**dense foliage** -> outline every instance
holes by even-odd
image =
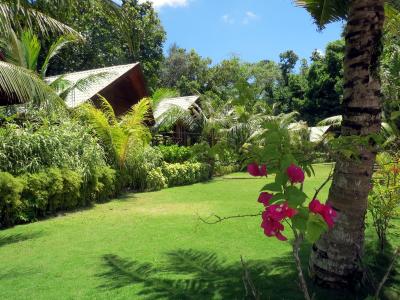
[[[135,0],[123,0],[120,8],[108,1],[77,1],[75,5],[69,6],[66,11],[60,10],[59,3],[51,3],[47,1],[37,1],[36,6],[85,35],[85,42],[77,43],[64,51],[56,58],[55,62],[49,69],[50,74],[57,74],[136,62],[140,62],[143,68],[150,87],[154,88],[157,83],[160,66],[163,56],[163,45],[166,35],[158,16],[149,2],[141,3]]]
[[[369,205],[368,209],[372,217],[373,225],[379,239],[379,247],[382,252],[387,242],[388,231],[393,228],[394,220],[400,216],[400,183],[399,179],[400,175],[400,164],[396,157],[391,156],[387,153],[381,153],[378,157],[377,161],[379,170],[375,173],[373,181],[373,188],[369,198]]]

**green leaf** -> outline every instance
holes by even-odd
[[[275,177],[275,183],[281,185],[281,186],[285,186],[288,180],[288,175],[287,177],[286,173],[278,172]]]
[[[282,192],[282,189],[281,185],[278,184],[274,182],[272,183],[267,184],[260,190],[263,191],[267,191],[278,192]]]
[[[280,165],[282,172],[286,171],[286,170],[292,163],[297,165],[297,163],[293,155],[291,154],[286,154],[282,157]]]
[[[270,145],[265,146],[264,150],[264,154],[265,158],[269,161],[274,160],[276,160],[280,158],[280,154],[279,150],[277,146],[272,144],[268,144]]]
[[[284,194],[282,193],[277,193],[279,194],[275,194],[272,198],[270,202],[272,204],[277,202],[281,200],[285,200],[286,199]]]
[[[288,201],[289,206],[295,208],[299,206],[304,203],[307,197],[307,195],[295,186],[289,186],[291,187],[287,187],[285,193],[286,198]]]
[[[391,116],[391,120],[395,121],[396,119],[400,118],[400,111],[394,111],[396,112],[392,112]]]
[[[311,213],[309,216],[307,223],[307,228],[306,237],[309,242],[314,243],[320,238],[321,234],[322,234],[328,230],[328,228],[326,224],[320,215],[316,215]]]
[[[305,208],[300,208],[299,210],[298,208],[298,212],[292,219],[292,223],[294,227],[303,233],[305,233],[307,229],[307,224],[309,217],[309,210]]]
[[[265,138],[266,138],[267,143],[271,145],[279,145],[281,142],[281,137],[278,132],[274,131],[272,131],[267,133]]]

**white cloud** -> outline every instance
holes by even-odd
[[[235,23],[235,19],[231,16],[228,14],[226,14],[221,17],[221,18],[223,22],[229,24],[233,24]]]
[[[187,6],[189,1],[190,0],[141,0],[138,2],[144,2],[148,1],[152,2],[155,8],[160,8],[166,6],[176,7],[183,6]]]
[[[243,20],[242,19],[242,24],[246,25],[250,23],[251,21],[255,21],[259,19],[259,16],[253,12],[251,11],[247,11],[245,14],[245,16]]]

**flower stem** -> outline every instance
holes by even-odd
[[[293,254],[298,273],[298,275],[300,283],[300,287],[303,293],[306,300],[311,300],[310,294],[309,294],[307,285],[302,269],[301,262],[299,254],[301,243],[303,242],[303,238],[302,234],[298,234],[298,233],[294,228],[293,230],[295,238],[293,245]]]

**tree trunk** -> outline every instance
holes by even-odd
[[[357,159],[338,158],[334,173],[333,181],[328,198],[329,202],[339,214],[334,229],[325,234],[313,247],[310,259],[310,274],[317,283],[331,288],[350,287],[362,276],[362,270],[359,263],[363,253],[365,218],[367,207],[368,194],[371,188],[371,180],[376,154],[372,139],[369,146],[353,145],[361,153]],[[381,125],[381,100],[379,72],[379,61],[382,48],[381,43],[384,21],[384,0],[350,0],[348,19],[346,31],[346,51],[344,65],[344,90],[342,136],[359,136],[364,137],[379,132]]]

